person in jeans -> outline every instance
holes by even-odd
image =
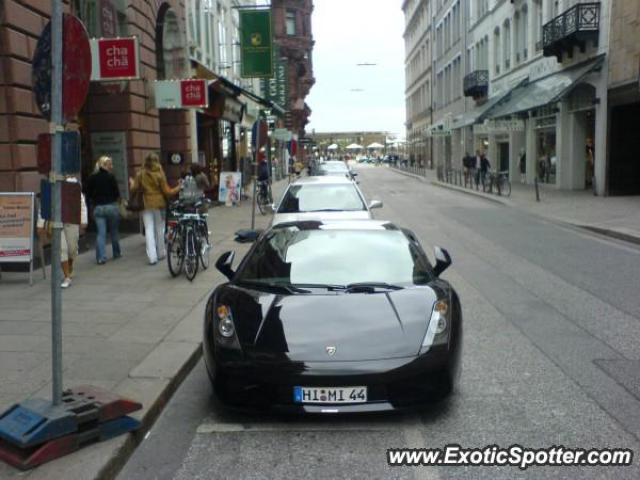
[[[150,266],[167,257],[164,240],[165,223],[163,218],[163,214],[166,208],[166,198],[175,196],[180,191],[180,185],[172,188],[168,185],[166,177],[157,154],[151,153],[145,158],[143,167],[134,178],[130,178],[130,185],[132,193],[142,188],[144,207],[142,215],[145,230],[146,250]]]
[[[107,228],[110,233],[113,260],[119,258],[121,254],[118,231],[120,217],[119,208],[120,193],[115,176],[111,173],[113,168],[112,159],[107,156],[101,156],[96,163],[94,172],[88,179],[85,191],[87,197],[93,210],[93,217],[97,228],[96,251],[96,260],[99,265],[105,264],[107,259],[106,252],[106,242]]]

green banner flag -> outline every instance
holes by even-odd
[[[273,53],[271,9],[239,9],[240,26],[241,60],[241,77],[246,78],[271,78],[274,72],[273,65]]]

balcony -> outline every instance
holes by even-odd
[[[579,47],[581,52],[585,52],[587,42],[591,41],[596,45],[598,44],[600,12],[600,2],[595,2],[578,4],[572,7],[543,26],[543,56],[556,56],[561,63],[564,53],[572,59],[574,47]]]
[[[489,74],[488,70],[477,70],[470,73],[464,77],[464,84],[463,88],[465,97],[473,97],[475,99],[486,97],[488,92],[489,78]]]

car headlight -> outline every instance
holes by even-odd
[[[215,311],[214,319],[215,339],[217,344],[227,348],[240,349],[240,346],[236,331],[235,325],[230,307],[226,305],[218,305]]]
[[[222,305],[217,307],[218,325],[218,332],[225,338],[230,338],[234,336],[235,332],[235,326],[231,317],[231,311],[226,305]]]
[[[420,352],[421,354],[428,352],[432,345],[446,344],[448,338],[448,334],[450,323],[450,306],[448,301],[442,299],[435,302],[432,311],[427,331],[423,340]]]

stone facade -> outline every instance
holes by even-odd
[[[272,4],[274,31],[274,41],[279,49],[280,56],[286,59],[288,67],[288,104],[284,106],[288,113],[287,126],[292,132],[303,138],[311,111],[304,101],[315,81],[313,74],[312,53],[314,42],[312,34],[311,17],[313,10],[313,0],[272,0]]]
[[[176,26],[176,31],[172,33],[178,41],[184,37],[184,3],[180,1],[149,1],[135,0],[127,3],[116,0],[110,3],[118,14],[118,36],[136,35],[140,40],[141,80],[106,85],[92,83],[87,101],[75,122],[66,127],[80,130],[82,137],[82,172],[84,178],[92,170],[96,154],[92,150],[92,134],[108,132],[125,132],[125,149],[128,171],[119,173],[131,175],[147,153],[160,151],[164,163],[169,152],[179,152],[186,156],[190,153],[190,127],[188,114],[180,111],[157,111],[151,103],[150,90],[153,80],[157,80],[159,63],[172,62],[171,70],[167,65],[162,71],[186,76],[188,65],[185,56],[164,53],[159,33],[170,17]],[[36,171],[36,147],[38,134],[47,132],[47,124],[36,107],[31,89],[31,61],[38,38],[50,17],[50,2],[38,0],[4,0],[0,5],[0,191],[39,191],[40,176]],[[65,10],[78,15],[88,28],[90,36],[108,36],[94,30],[101,20],[94,18],[84,18],[86,0],[74,0]]]

